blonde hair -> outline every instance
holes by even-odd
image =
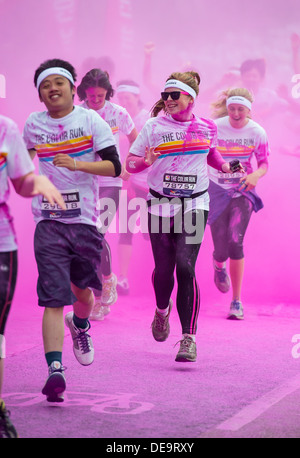
[[[188,71],[186,72],[175,72],[170,75],[167,79],[166,81],[170,80],[171,79],[175,79],[180,81],[188,85],[193,89],[194,89],[197,95],[199,94],[200,77],[198,73],[193,71]],[[162,109],[165,113],[166,111],[164,102],[161,97],[160,100],[157,101],[152,108],[151,113],[151,117],[156,117]]]
[[[228,115],[228,113],[226,105],[226,101],[229,97],[234,96],[240,96],[244,97],[252,103],[253,101],[253,97],[251,93],[245,88],[229,88],[221,93],[219,97],[215,103],[214,101],[211,105],[212,113],[212,118],[215,119],[223,117]],[[248,117],[251,117],[249,112]]]

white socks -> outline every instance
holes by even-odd
[[[157,307],[156,309],[159,314],[165,317],[169,312],[169,306],[165,309],[160,309]]]
[[[194,341],[192,342],[196,342],[196,335],[188,334],[183,334],[182,337],[184,340],[184,337],[189,337]]]

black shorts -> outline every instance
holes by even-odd
[[[101,282],[97,274],[97,270],[100,266],[103,235],[98,232],[96,227],[84,224],[66,224],[50,220],[45,220],[38,223],[35,231],[34,240],[34,247],[39,276],[37,284],[38,304],[44,307],[59,307],[67,305],[71,305],[77,300],[71,289],[71,282],[80,289],[93,288],[98,290],[102,289]]]

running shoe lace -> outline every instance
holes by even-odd
[[[190,352],[192,347],[191,345],[192,341],[193,340],[188,337],[184,337],[183,339],[178,341],[174,346],[174,347],[180,343],[180,351],[185,351]]]
[[[88,331],[80,331],[80,333],[75,338],[77,341],[80,349],[83,354],[85,354],[91,351],[90,340],[89,340],[91,336],[86,332]]]
[[[159,331],[163,331],[164,330],[166,326],[167,320],[166,321],[167,315],[166,317],[161,315],[162,314],[156,313],[154,318],[155,322],[154,324],[155,328]]]
[[[231,308],[236,310],[239,311],[240,309],[240,302],[238,301],[233,301],[231,307]]]
[[[222,283],[226,281],[227,276],[226,269],[222,268],[223,269],[217,269],[217,273],[219,278],[219,281]]]

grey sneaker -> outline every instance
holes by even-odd
[[[116,302],[118,298],[117,289],[116,290],[117,284],[117,279],[116,274],[112,273],[110,278],[108,279],[102,279],[102,287],[101,304],[104,306],[108,306],[112,305]]]
[[[5,404],[3,400],[1,400],[0,403],[0,438],[18,438],[18,434],[16,430],[9,417],[10,417],[10,411],[6,409]]]
[[[94,350],[92,341],[91,337],[87,332],[91,327],[89,322],[86,329],[77,328],[73,321],[73,312],[68,312],[65,317],[65,323],[70,330],[73,341],[73,348],[74,354],[79,363],[85,366],[89,365],[93,362],[94,358]]]
[[[104,315],[101,303],[101,297],[97,298],[96,296],[93,308],[91,313],[89,317],[89,320],[94,321],[100,321],[104,320]]]
[[[46,395],[48,402],[63,402],[64,400],[63,393],[66,388],[66,382],[64,374],[64,368],[59,361],[53,361],[49,367],[49,375],[45,384],[42,390],[42,394]]]
[[[230,306],[230,310],[227,318],[233,320],[243,320],[244,318],[244,316],[242,302],[237,300],[235,300],[231,302]]]
[[[180,362],[195,362],[197,358],[197,351],[196,344],[191,337],[187,336],[183,336],[185,337],[180,341],[180,347],[175,359],[175,361]]]
[[[229,291],[230,287],[230,279],[228,275],[225,266],[224,268],[220,268],[216,266],[215,262],[213,262],[214,270],[214,280],[215,284],[219,290],[223,293],[225,293]]]
[[[155,340],[160,342],[164,341],[168,338],[170,331],[169,318],[173,303],[172,299],[170,299],[169,302],[169,311],[166,317],[157,312],[157,310],[155,311],[155,315],[153,321],[151,325],[152,329],[152,333]]]

